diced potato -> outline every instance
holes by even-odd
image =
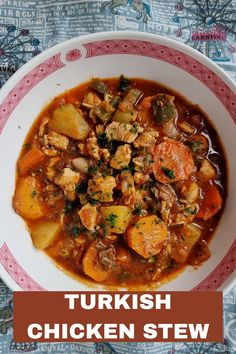
[[[86,275],[90,277],[94,280],[98,282],[104,281],[108,276],[108,271],[104,269],[104,268],[99,259],[99,253],[97,248],[98,244],[97,240],[94,243],[90,245],[83,258],[82,264],[83,270]]]
[[[204,180],[208,180],[213,179],[216,177],[216,171],[213,165],[206,159],[204,159],[201,165],[200,170],[201,173]]]
[[[83,117],[82,112],[76,109],[74,105],[70,104],[66,104],[57,108],[53,113],[53,118],[49,122],[49,127],[59,133],[64,134],[74,139],[80,140],[84,140],[87,136],[89,131],[89,127],[87,123]]]
[[[183,225],[181,232],[181,236],[176,239],[174,237],[174,241],[171,247],[171,257],[178,263],[185,263],[188,258],[192,249],[199,239],[201,235],[201,231],[200,227],[195,224],[185,224],[187,225]]]
[[[129,247],[146,259],[159,253],[162,249],[164,247],[168,232],[165,223],[160,220],[155,214],[150,216],[142,217],[138,219],[138,221],[127,230],[127,239]]]
[[[114,114],[112,120],[117,122],[124,123],[128,123],[132,121],[135,121],[137,117],[137,111],[134,109],[128,112],[124,112],[119,109],[117,109]]]
[[[125,206],[110,206],[108,207],[103,207],[100,209],[101,215],[107,228],[114,233],[120,234],[124,233],[128,226],[131,219],[131,212],[129,208]]]
[[[199,188],[197,183],[195,182],[188,181],[184,183],[181,189],[181,196],[189,203],[193,203],[198,199],[199,193]]]
[[[54,241],[60,230],[60,224],[55,222],[46,221],[42,221],[33,226],[31,236],[35,247],[39,249],[44,249],[51,245],[53,241]]]
[[[15,194],[13,198],[13,206],[17,213],[18,213],[23,217],[30,219],[36,219],[42,217],[44,214],[42,208],[38,199],[37,192],[36,180],[34,177],[28,176],[29,177],[24,177],[20,178],[17,184]]]

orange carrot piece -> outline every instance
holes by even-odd
[[[31,170],[35,168],[44,160],[45,156],[43,152],[39,149],[35,147],[34,147],[28,151],[19,161],[18,164],[18,168],[21,175],[27,175]]]
[[[197,217],[202,219],[207,220],[216,214],[222,207],[223,201],[219,191],[216,185],[208,183],[208,185],[203,189],[202,194],[202,198],[199,205],[199,211],[197,215]]]
[[[195,167],[192,155],[190,149],[182,143],[172,139],[166,139],[156,146],[153,157],[154,161],[153,167],[153,171],[155,178],[159,181],[163,183],[170,183],[175,182],[179,180],[184,180],[188,178],[193,171],[194,173]]]

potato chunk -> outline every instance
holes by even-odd
[[[139,254],[144,258],[148,258],[157,254],[161,251],[165,244],[167,236],[167,228],[165,224],[155,215],[150,216],[142,217],[138,219],[138,221],[127,230],[127,239],[129,247]]]
[[[216,176],[216,172],[215,168],[212,164],[211,162],[206,159],[204,159],[201,165],[200,169],[201,177],[205,180],[210,180],[215,178]]]
[[[108,272],[101,263],[99,257],[99,242],[96,241],[90,245],[85,254],[83,258],[82,264],[83,270],[86,275],[90,277],[94,280],[98,282],[105,281],[108,276]]]
[[[124,233],[128,226],[131,219],[131,212],[129,208],[125,206],[111,206],[107,207],[102,207],[100,210],[102,216],[107,229],[112,232],[115,233],[120,234]]]
[[[44,249],[51,245],[53,241],[54,241],[60,230],[60,224],[55,222],[46,221],[42,221],[33,226],[31,236],[35,247],[39,249]]]
[[[189,203],[194,203],[198,198],[200,192],[198,184],[195,182],[188,181],[184,183],[181,189],[181,196]]]
[[[66,104],[59,107],[53,112],[53,118],[49,122],[49,127],[57,132],[78,140],[82,140],[86,139],[89,131],[89,127],[83,116],[81,111],[76,109],[74,105],[70,104]]]
[[[172,234],[172,236],[173,240],[171,246],[171,257],[178,263],[185,263],[188,258],[192,249],[199,239],[201,235],[201,230],[199,226],[189,223],[191,224],[186,224],[182,226],[182,228],[181,237],[174,238]]]
[[[30,219],[36,219],[42,217],[44,214],[41,206],[38,199],[37,191],[36,180],[34,177],[28,176],[29,177],[20,178],[17,184],[15,194],[13,200],[13,206],[17,213],[18,213],[23,217]]]

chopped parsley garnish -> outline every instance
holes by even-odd
[[[90,198],[88,200],[91,205],[95,205],[99,202],[97,200]]]
[[[155,163],[154,162],[154,161],[151,156],[152,155],[147,155],[145,159],[148,165],[149,164]]]
[[[123,272],[118,275],[118,280],[121,282],[125,281],[131,278],[131,273],[126,271]]]
[[[133,211],[133,214],[136,215],[141,215],[142,213],[142,209],[141,205],[138,205],[138,207],[137,205]]]
[[[86,181],[82,181],[82,182],[76,185],[76,192],[77,196],[79,194],[83,194],[87,192],[87,188],[88,186]]]
[[[136,134],[138,133],[138,125],[135,123],[130,131],[131,133]]]
[[[154,255],[152,255],[148,260],[149,263],[153,263],[156,262],[156,256]]]
[[[36,190],[33,190],[31,194],[32,197],[35,198],[37,193],[36,194]]]
[[[72,236],[77,237],[78,237],[78,235],[86,230],[85,227],[81,226],[82,227],[74,226],[73,226],[71,230],[71,232]]]
[[[162,166],[161,168],[164,173],[167,177],[171,179],[175,179],[174,171]]]
[[[106,220],[110,225],[111,228],[114,228],[116,223],[116,221],[118,217],[118,216],[112,213],[112,214],[109,215],[106,219]]]
[[[100,148],[104,148],[107,147],[107,146],[109,142],[107,136],[107,135],[105,132],[103,133],[98,134],[97,141],[98,139],[98,144]]]
[[[66,201],[65,207],[64,208],[64,212],[65,214],[69,214],[73,212],[71,211],[73,211],[75,207],[75,203],[70,201]]]
[[[124,171],[128,171],[132,173],[136,172],[135,171],[134,165],[132,164],[128,165],[130,166],[126,166],[121,170]]]
[[[94,175],[92,174],[96,174],[98,171],[98,167],[96,166],[89,166],[88,169],[88,173]]]

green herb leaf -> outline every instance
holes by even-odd
[[[88,173],[93,175],[97,173],[98,171],[98,167],[96,166],[89,166],[88,169]]]
[[[194,215],[196,215],[198,210],[197,211],[197,207],[191,208],[193,207],[188,207],[183,210],[189,214]]]
[[[36,190],[33,190],[31,194],[32,197],[35,198],[37,193]]]
[[[131,278],[131,276],[132,276],[130,272],[125,271],[123,272],[118,275],[118,281],[123,282]]]
[[[124,171],[128,171],[132,173],[136,172],[135,171],[134,165],[130,164],[132,165],[126,166],[121,170]]]
[[[109,142],[107,136],[107,135],[105,132],[103,133],[98,134],[97,141],[98,139],[98,144],[100,148],[106,148]]]
[[[130,131],[131,133],[136,134],[138,133],[138,125],[135,123]]]
[[[175,179],[174,171],[169,169],[165,167],[161,167],[162,170],[167,177],[171,179]]]
[[[142,213],[142,209],[141,205],[138,205],[138,207],[137,205],[133,211],[133,214],[136,215],[141,215]]]
[[[73,212],[71,211],[73,211],[75,207],[75,203],[70,201],[66,201],[65,207],[64,208],[64,212],[65,214],[69,214]]]
[[[87,192],[87,188],[88,186],[87,181],[82,181],[82,182],[76,185],[76,193],[77,195],[86,193]]]
[[[116,221],[118,217],[118,216],[112,213],[112,214],[109,215],[105,220],[109,223],[111,228],[114,228],[116,223]]]

